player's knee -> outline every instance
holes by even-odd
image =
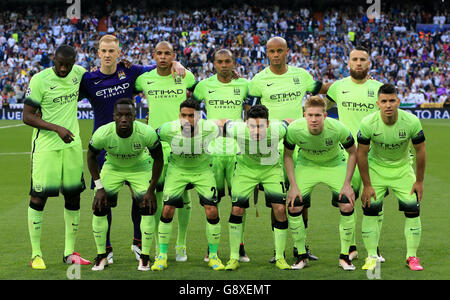
[[[350,204],[340,204],[339,207],[341,214],[342,215],[349,215],[353,214],[354,209],[352,205]]]
[[[164,205],[164,207],[162,213],[162,217],[170,219],[173,218],[175,210],[175,207],[170,205]]]
[[[65,208],[69,210],[79,210],[80,208],[80,194],[77,194],[73,195],[64,195],[65,204]]]
[[[294,207],[289,206],[288,209],[288,211],[289,215],[293,216],[294,214],[297,215],[301,215],[303,210],[303,206],[292,206]]]
[[[237,206],[233,206],[232,209],[232,215],[240,216],[244,216],[243,215],[245,211],[245,208],[242,208]]]
[[[420,216],[420,212],[419,211],[415,212],[406,212],[405,210],[404,214],[406,218],[413,218],[418,217]]]
[[[354,211],[355,210],[351,207],[349,208],[340,208],[340,214],[343,216],[349,216],[353,215]]]
[[[79,197],[77,201],[75,198],[75,201],[67,201],[66,199],[65,203],[65,207],[67,210],[71,210],[75,211],[76,210],[80,210],[80,201]],[[73,200],[72,198],[71,200]]]
[[[214,219],[218,218],[218,211],[216,206],[205,205],[205,212],[208,219]]]
[[[35,197],[31,197],[30,200],[29,207],[35,210],[39,211],[43,211],[46,203],[46,199],[45,198]]]

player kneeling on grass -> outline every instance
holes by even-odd
[[[95,131],[91,139],[87,156],[88,167],[96,187],[92,208],[94,213],[92,223],[94,237],[97,248],[97,256],[92,271],[101,271],[107,266],[106,243],[106,237],[108,229],[107,208],[116,206],[118,193],[126,181],[129,183],[139,207],[141,216],[140,228],[143,235],[142,242],[142,251],[139,262],[138,271],[150,271],[150,264],[149,253],[154,234],[154,214],[157,208],[155,192],[157,183],[163,167],[163,157],[162,148],[158,136],[153,128],[141,122],[135,122],[135,108],[132,99],[122,98],[117,101],[114,107],[114,121],[102,126]],[[106,161],[100,173],[97,157],[103,148],[107,152]],[[151,158],[145,149],[149,150]],[[153,167],[151,162],[153,157]]]
[[[350,183],[356,166],[356,149],[353,138],[348,128],[339,121],[327,117],[325,100],[318,96],[314,96],[306,99],[304,117],[293,122],[289,125],[285,139],[284,160],[286,170],[290,183],[290,187],[287,198],[289,226],[300,254],[297,261],[291,268],[296,269],[302,269],[308,265],[308,258],[304,247],[305,237],[305,230],[301,215],[302,208],[310,206],[310,198],[313,188],[320,183],[328,185],[332,191],[332,205],[340,208],[341,215],[339,227],[341,246],[341,251],[339,259],[339,266],[346,270],[352,270],[356,269],[349,259],[349,248],[355,228],[354,217],[353,218],[355,195]],[[292,158],[293,150],[297,144],[299,148],[297,163],[295,167]],[[348,153],[348,160],[345,159],[343,147]]]
[[[233,122],[229,120],[219,120],[220,126],[224,127],[225,134],[237,141],[241,153],[237,155],[237,162],[231,186],[232,209],[229,220],[230,252],[230,259],[226,266],[226,270],[236,270],[239,266],[239,253],[243,226],[242,222],[245,209],[249,207],[249,199],[255,188],[260,184],[264,187],[266,206],[273,209],[275,218],[274,227],[276,266],[283,270],[292,269],[284,257],[288,227],[288,222],[286,214],[286,196],[283,177],[283,170],[279,160],[279,152],[278,145],[285,135],[289,120],[269,122],[269,110],[263,105],[256,105],[247,110],[247,122]]]
[[[417,117],[410,113],[398,109],[400,104],[395,86],[386,83],[379,88],[377,104],[380,110],[367,116],[361,121],[360,130],[358,134],[358,148],[357,152],[358,166],[364,186],[361,199],[363,206],[362,233],[363,241],[368,253],[365,264],[362,269],[371,270],[375,269],[377,261],[377,244],[380,232],[377,223],[377,217],[382,208],[384,195],[387,188],[391,188],[399,203],[399,210],[403,211],[406,217],[404,230],[407,251],[406,256],[406,264],[412,270],[424,270],[415,254],[420,242],[421,232],[420,207],[423,191],[423,184],[426,160],[425,139],[420,121]],[[413,169],[410,156],[410,139],[416,151],[416,175]]]
[[[217,255],[217,251],[220,239],[220,227],[217,200],[216,183],[212,168],[210,165],[211,159],[208,149],[210,142],[218,136],[219,130],[218,126],[212,121],[201,119],[201,112],[200,103],[192,99],[188,99],[180,104],[179,119],[163,124],[158,130],[161,141],[166,142],[171,146],[171,151],[164,185],[163,198],[164,205],[158,229],[159,245],[159,254],[151,269],[157,271],[167,269],[167,253],[172,230],[172,221],[176,208],[182,208],[184,204],[182,197],[186,187],[190,184],[194,186],[199,195],[201,205],[205,208],[206,218],[206,234],[209,251],[209,266],[214,270],[223,270],[224,266]]]

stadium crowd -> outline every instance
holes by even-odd
[[[200,10],[156,10],[138,9],[130,4],[122,7],[108,7],[107,16],[99,17],[95,14],[82,14],[81,19],[76,22],[65,17],[65,11],[58,11],[35,7],[20,11],[6,10],[0,14],[0,94],[3,106],[23,102],[25,90],[32,75],[52,65],[52,52],[63,43],[75,46],[78,52],[77,63],[87,69],[100,64],[96,52],[96,43],[101,35],[108,33],[116,34],[121,42],[123,58],[137,64],[153,65],[152,50],[158,41],[167,40],[174,45],[178,60],[195,74],[198,81],[213,75],[212,56],[215,50],[226,47],[235,53],[238,72],[244,77],[249,79],[269,64],[265,54],[265,42],[272,36],[283,36],[288,42],[290,50],[288,64],[305,68],[316,78],[325,82],[330,82],[348,76],[347,58],[351,49],[357,44],[363,44],[371,50],[371,77],[385,83],[390,82],[398,86],[402,102],[418,106],[423,103],[449,103],[450,83],[449,61],[450,51],[449,46],[450,40],[449,31],[426,33],[416,31],[416,24],[450,24],[450,15],[445,11],[436,10],[432,13],[417,5],[413,7],[384,9],[378,18],[369,21],[365,7],[342,7],[321,12],[314,12],[307,8],[288,10],[275,6],[264,8],[247,6],[222,9],[212,8]]]

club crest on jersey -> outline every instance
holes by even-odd
[[[73,83],[74,84],[78,84],[78,79],[79,78],[75,77],[72,79]]]
[[[181,77],[177,75],[175,78],[175,84],[181,84],[182,82],[182,78]]]
[[[399,138],[406,138],[406,134],[407,136],[406,131],[405,129],[404,129],[400,129],[399,132]]]
[[[142,146],[141,143],[137,142],[134,142],[133,145],[133,150],[137,151],[142,150]]]
[[[293,79],[294,84],[300,84],[300,81],[298,77],[296,76],[294,76]]]
[[[126,76],[125,72],[121,70],[122,71],[119,71],[117,75],[118,75],[119,80],[125,79],[126,77]]]
[[[326,138],[325,141],[326,146],[332,146],[333,144],[333,140],[330,138]]]
[[[368,90],[368,97],[374,97],[375,93],[373,90]]]
[[[239,97],[240,93],[240,88],[236,87],[235,89],[234,87],[234,95],[238,95]]]

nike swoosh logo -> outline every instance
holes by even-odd
[[[300,140],[299,144],[306,144],[308,142],[301,142]]]
[[[95,232],[97,231],[93,231],[94,234],[98,234],[102,232],[101,231]]]
[[[43,221],[39,222],[33,222],[34,225],[41,224],[42,222]]]
[[[94,85],[100,84],[99,83],[103,80],[99,80],[99,81],[94,82]]]
[[[108,146],[108,149],[113,149],[117,147],[118,146]]]
[[[72,226],[78,226],[80,224],[76,224],[72,223]]]
[[[56,88],[56,86],[55,86],[49,88],[52,90]]]
[[[378,136],[382,134],[383,133],[374,134],[376,133],[372,134],[375,136]]]
[[[215,92],[215,90],[211,91],[208,91],[210,94]]]
[[[269,83],[271,84],[268,83],[267,85],[268,87],[274,84],[275,83]]]
[[[342,91],[343,94],[345,94],[351,91]]]
[[[155,82],[151,81],[146,83],[149,85],[153,83]]]

